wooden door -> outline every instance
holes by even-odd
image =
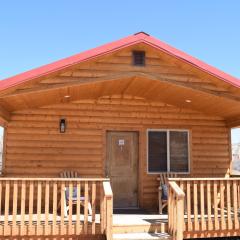
[[[113,194],[114,208],[134,208],[138,207],[138,132],[107,132],[107,151],[106,172],[106,176],[110,177]]]

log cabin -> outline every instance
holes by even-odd
[[[240,80],[225,73],[143,32],[135,34],[113,42],[0,81],[0,122],[4,129],[3,167],[0,182],[0,233],[6,240],[10,236],[74,236],[88,239],[93,238],[121,239],[121,234],[142,234],[146,232],[154,234],[152,239],[170,238],[175,239],[207,237],[234,236],[239,235],[240,182],[238,178],[231,177],[231,128],[240,126]],[[158,207],[158,175],[167,172],[176,173],[178,178],[169,179],[169,194],[167,218],[155,213]],[[79,178],[63,179],[58,176],[62,171],[77,171]],[[150,213],[134,223],[137,214],[127,215],[141,208]],[[66,203],[66,187],[69,191],[69,212],[66,217],[63,210]],[[88,214],[88,201],[92,206],[92,215]],[[72,194],[77,188],[77,201],[74,200]],[[113,213],[113,209],[123,212],[123,215]],[[85,195],[81,204],[80,194]]]

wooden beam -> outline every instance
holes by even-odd
[[[205,88],[200,84],[198,84],[190,82],[184,82],[167,78],[161,76],[161,74],[148,74],[147,75],[146,78],[154,80],[157,80],[174,85],[186,88],[189,88],[198,91],[206,93],[211,95],[228,98],[235,101],[240,101],[240,97],[238,96],[233,95],[229,92],[225,92],[221,91],[213,90]],[[146,74],[140,74],[142,75],[146,75]]]
[[[139,72],[130,72],[124,73],[120,72],[122,73],[108,75],[108,76],[88,78],[76,77],[63,77],[69,83],[50,84],[46,85],[46,84],[36,86],[32,88],[27,89],[17,90],[15,92],[0,96],[2,98],[12,96],[16,96],[24,94],[46,91],[68,87],[76,86],[93,83],[109,81],[121,80],[130,78],[135,77],[135,78],[139,77],[144,78],[151,80],[155,80],[159,81],[173,85],[186,88],[191,89],[202,92],[219,97],[224,97],[236,101],[240,101],[240,96],[234,95],[229,92],[220,90],[221,91],[209,89],[204,87],[204,85],[200,83],[188,82],[179,81],[179,80],[166,77],[166,74],[147,73]]]
[[[115,74],[107,76],[101,77],[86,78],[76,77],[64,77],[68,83],[52,84],[45,85],[47,84],[45,84],[28,89],[17,90],[14,92],[4,95],[0,96],[0,98],[2,98],[12,96],[16,96],[24,94],[46,91],[68,87],[76,86],[93,83],[108,81],[112,81],[117,80],[134,77],[137,74],[133,73],[122,73],[118,74]],[[74,78],[74,82],[73,80]]]

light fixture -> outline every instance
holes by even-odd
[[[186,99],[185,101],[186,103],[190,103],[193,102],[189,99]]]
[[[59,129],[60,133],[65,133],[66,129],[66,120],[63,118],[61,118],[59,122]]]
[[[65,95],[64,98],[70,98],[72,96],[69,95]]]

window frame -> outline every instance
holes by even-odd
[[[191,170],[191,159],[190,148],[191,150],[190,141],[190,130],[188,129],[147,129],[146,134],[146,144],[147,154],[146,152],[147,159],[146,157],[147,165],[147,174],[151,175],[152,174],[168,173],[183,174],[190,174]],[[170,171],[170,133],[171,131],[180,132],[187,132],[188,140],[188,171],[186,172],[176,172]],[[158,171],[155,172],[149,171],[149,143],[149,132],[166,132],[167,136],[167,170],[166,172]]]
[[[132,65],[135,67],[145,67],[146,65],[146,52],[143,50],[133,50],[132,53]],[[136,54],[142,54],[143,56],[142,55],[143,59],[143,63],[142,64],[138,64],[135,62],[136,58]]]

